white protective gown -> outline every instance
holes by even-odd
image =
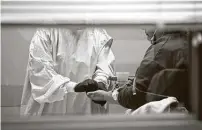
[[[81,93],[77,93],[73,92],[73,88],[76,84],[85,80],[85,79],[92,78],[98,82],[103,82],[109,88],[109,82],[107,78],[114,75],[113,63],[115,58],[111,50],[112,39],[107,33],[104,29],[94,28],[87,28],[82,30],[74,31],[74,32],[68,29],[51,28],[49,29],[37,29],[36,33],[31,41],[29,52],[29,56],[27,70],[21,103],[21,115],[52,115],[79,114],[83,114],[106,113],[107,109],[106,105],[102,106],[93,102],[87,97],[85,92]]]

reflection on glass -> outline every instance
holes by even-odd
[[[3,65],[2,84],[10,94],[5,96],[3,103],[18,108],[12,113],[24,115],[82,115],[124,113],[135,115],[135,114],[156,113],[172,113],[178,112],[187,113],[190,109],[188,101],[188,80],[188,46],[187,31],[181,31],[165,29],[142,30],[127,26],[122,26],[74,27],[68,26],[64,27],[46,28],[14,26],[10,27],[5,24],[2,28],[2,41]],[[18,101],[8,96],[13,94],[13,97],[18,97]],[[13,38],[8,37],[8,34],[12,34]],[[10,91],[9,87],[14,89]]]

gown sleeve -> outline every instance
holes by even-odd
[[[143,93],[148,91],[148,88],[153,76],[157,73],[164,69],[165,69],[164,62],[168,61],[169,58],[173,58],[171,57],[169,57],[169,52],[163,50],[159,47],[156,46],[161,46],[161,44],[159,42],[157,45],[153,45],[148,48],[142,61],[136,72],[136,77],[133,85],[127,86],[119,90],[118,99],[119,104],[126,108],[132,109],[136,109],[146,103],[145,94],[146,93]]]
[[[97,61],[94,79],[95,81],[104,83],[106,88],[107,90],[110,84],[108,80],[109,76],[114,76],[114,64],[115,58],[113,53],[111,49],[112,44],[113,40],[107,33],[104,29],[96,29],[95,32],[96,42],[96,46],[100,47],[99,48],[98,57],[98,61]]]
[[[50,38],[50,31],[48,30],[49,31],[42,29],[38,29],[35,34],[31,41],[29,52],[28,67],[28,71],[31,87],[31,92],[34,99],[35,100],[40,103],[51,103],[57,101],[63,100],[65,94],[69,91],[73,91],[74,90],[70,89],[74,87],[76,83],[70,81],[69,77],[64,77],[56,72],[54,69],[55,62],[53,61],[52,52],[53,48]]]

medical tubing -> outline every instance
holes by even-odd
[[[146,92],[139,89],[135,86],[134,86],[137,91],[138,89],[138,91],[143,93],[152,95],[166,98],[169,97],[171,96],[169,96],[158,94],[153,93],[149,92]],[[128,82],[123,85],[118,88],[124,88],[127,84]],[[136,93],[133,93],[134,96]]]

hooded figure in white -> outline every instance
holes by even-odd
[[[106,113],[108,108],[106,104],[102,106],[93,102],[87,97],[85,92],[77,93],[74,90],[75,86],[79,83],[87,79],[92,79],[98,82],[102,82],[108,91],[110,84],[108,77],[114,75],[113,63],[115,58],[111,50],[112,39],[107,33],[104,29],[92,28],[87,28],[83,30],[79,30],[74,32],[68,29],[52,28],[49,29],[38,29],[35,34],[31,42],[29,52],[29,56],[27,70],[21,103],[21,115],[52,115],[79,114],[83,114]]]

